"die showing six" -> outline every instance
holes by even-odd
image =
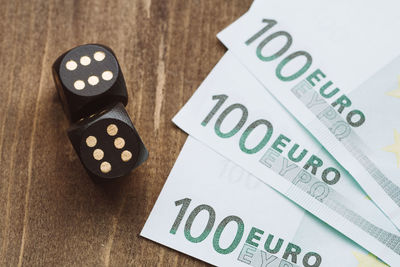
[[[97,44],[88,44],[73,48],[60,56],[53,65],[53,76],[57,90],[65,112],[72,124],[68,130],[68,136],[82,164],[91,177],[96,181],[108,180],[124,176],[147,159],[148,152],[127,113],[124,107],[128,100],[125,82],[119,64],[113,51],[108,47]]]

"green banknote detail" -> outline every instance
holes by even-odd
[[[206,204],[202,204],[195,207],[189,214],[186,220],[184,228],[184,235],[187,240],[193,243],[202,243],[213,231],[213,236],[212,243],[214,250],[220,254],[224,255],[232,253],[239,245],[243,238],[245,230],[245,225],[243,220],[239,217],[235,215],[226,216],[218,225],[214,231],[216,216],[216,212],[214,208]],[[280,238],[275,242],[275,235],[269,234],[264,244],[264,250],[258,248],[259,246],[258,241],[260,241],[264,231],[253,226],[247,235],[243,246],[237,260],[252,266],[289,267],[296,267],[300,261],[304,267],[319,267],[322,262],[322,257],[317,253],[312,251],[306,252],[301,258],[300,254],[302,250],[300,246],[290,242],[283,248],[284,239]],[[178,200],[174,202],[176,206],[182,206],[169,232],[175,236],[191,203],[192,199],[188,198]],[[227,247],[222,247],[220,243],[221,237],[228,224],[236,224],[236,232],[233,239]],[[191,232],[192,226],[195,221],[201,212],[205,212],[208,218],[203,230],[198,236],[194,237]],[[282,259],[275,255],[284,248]]]
[[[245,129],[240,138],[239,144],[240,150],[247,154],[252,154],[260,151],[265,148],[269,141],[273,143],[264,153],[259,162],[290,182],[292,185],[289,190],[295,191],[300,190],[306,193],[319,201],[370,235],[400,256],[400,237],[376,226],[355,212],[356,206],[352,209],[348,208],[344,203],[350,203],[347,199],[329,186],[339,179],[340,174],[335,168],[331,167],[326,168],[322,173],[322,181],[315,177],[316,169],[324,164],[322,160],[313,154],[303,167],[299,166],[294,162],[283,156],[281,148],[287,145],[284,141],[290,141],[290,139],[281,133],[275,141],[270,141],[274,127],[267,119],[260,119],[253,122]],[[214,125],[214,133],[221,138],[231,138],[236,134],[246,125],[249,114],[248,109],[245,105],[238,103],[231,104],[224,108],[224,105],[229,97],[227,94],[215,95],[211,98],[218,101],[216,104],[201,123],[202,126],[207,127],[212,118],[222,109]],[[246,147],[246,140],[254,129],[262,124],[266,130],[264,136],[254,147],[250,148]],[[232,128],[222,133],[221,126],[227,117],[233,110],[238,110],[240,115],[237,121]],[[295,87],[296,92],[300,91],[304,94],[309,91],[305,91],[302,83],[301,87]],[[335,178],[328,178],[329,173],[333,174]],[[203,240],[205,236],[200,236],[199,239]],[[290,154],[292,159],[294,158],[293,154]],[[325,106],[322,110],[326,110]]]
[[[292,91],[296,97],[302,101],[309,110],[313,112],[316,116],[344,146],[362,165],[374,179],[398,206],[400,207],[400,188],[384,175],[374,163],[364,153],[361,148],[367,146],[355,132],[349,124],[359,124],[363,122],[363,118],[357,110],[348,113],[346,122],[329,103],[319,96],[319,93],[314,90],[312,80],[318,78],[316,75],[322,72],[318,71],[310,75],[307,79],[303,80],[293,87]],[[351,117],[358,114],[360,119],[352,123]]]
[[[321,202],[363,230],[396,253],[400,255],[400,237],[384,230],[374,225],[352,210],[348,208],[342,203],[346,203],[345,198],[327,185],[308,172],[298,166],[294,163],[290,163],[289,159],[283,156],[277,151],[271,148],[269,148],[265,153],[260,160],[261,163],[292,183],[294,185],[289,190],[296,190],[300,189]]]

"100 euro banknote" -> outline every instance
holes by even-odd
[[[227,158],[231,160],[296,203],[350,238],[391,265],[400,262],[400,238],[397,230],[387,217],[368,198],[355,181],[293,117],[283,108],[243,66],[229,51],[220,61],[191,98],[174,118],[174,122],[185,131]]]
[[[400,38],[397,33],[400,26],[397,1],[320,1],[314,0],[298,1],[257,0],[250,11],[218,35],[220,39],[265,87],[352,175],[371,198],[398,228],[400,228],[400,121],[398,117],[400,110],[400,87],[399,83],[400,67]]]
[[[330,266],[353,267],[382,267],[386,266],[375,257],[364,250],[355,243],[305,211],[236,165],[189,136],[141,233],[142,236],[215,265],[222,266],[287,267],[303,266],[308,267]]]

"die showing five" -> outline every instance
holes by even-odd
[[[123,106],[127,104],[127,92],[125,82],[118,62],[112,50],[103,45],[93,44],[88,44],[71,49],[59,57],[53,65],[53,75],[57,90],[65,112],[72,124],[68,130],[68,136],[84,167],[91,177],[96,181],[108,180],[124,176],[147,159],[148,153],[127,112]]]
[[[93,114],[112,101],[116,102],[120,102],[126,105],[128,100],[126,87],[123,75],[114,53],[111,49],[102,45],[90,44],[88,45],[79,46],[68,51],[59,57],[53,65],[53,77],[65,112],[70,121],[74,122],[86,116]]]

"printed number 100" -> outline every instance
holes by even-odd
[[[211,232],[213,228],[215,223],[216,215],[215,211],[212,207],[208,205],[202,204],[193,209],[190,213],[186,221],[184,228],[184,235],[188,241],[193,243],[197,243],[201,242],[207,238]],[[239,244],[243,236],[244,230],[244,225],[243,220],[236,216],[227,216],[220,222],[215,231],[213,237],[213,246],[216,251],[221,254],[228,254],[235,250]],[[191,198],[185,198],[175,202],[175,206],[182,206],[170,230],[170,233],[175,235],[188,209],[191,202]],[[221,248],[220,243],[220,239],[223,232],[225,228],[230,222],[235,222],[237,225],[237,229],[236,234],[231,244],[226,248]],[[200,235],[196,236],[197,237],[193,236],[191,230],[193,223],[196,219],[200,212],[206,212],[208,215],[208,221]]]
[[[263,119],[258,119],[250,124],[244,131],[240,137],[239,146],[242,151],[248,154],[253,154],[259,152],[267,144],[271,137],[273,132],[273,127],[271,123],[267,120]],[[234,136],[243,127],[247,120],[248,116],[248,109],[244,105],[236,103],[229,106],[220,114],[215,123],[214,128],[215,132],[219,137],[224,138],[228,138]],[[241,117],[235,126],[230,131],[224,132],[221,131],[221,125],[227,116],[234,110],[238,110],[241,111]],[[263,125],[266,126],[266,132],[264,136],[259,143],[255,146],[251,148],[246,146],[246,141],[251,133],[259,126]],[[227,99],[229,96],[223,94],[221,95],[215,95],[211,98],[218,101],[213,108],[202,122],[201,125],[206,126],[215,115]]]

